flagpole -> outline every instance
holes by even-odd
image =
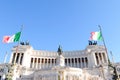
[[[102,32],[102,30],[100,25],[98,25],[98,26],[100,30],[103,42],[105,49],[105,50],[107,54],[108,60],[109,65],[110,63],[110,62],[107,49],[104,38]]]
[[[114,66],[114,60],[113,55],[111,50],[110,52],[112,59],[112,63]]]
[[[21,25],[21,30],[20,28],[21,35],[23,30],[23,25]],[[20,40],[19,38],[18,45],[19,47]],[[21,37],[20,36],[20,38],[21,38]]]
[[[20,40],[19,38],[18,43],[16,47],[16,56],[13,63],[14,65],[16,62],[17,54],[19,47]],[[20,33],[21,31],[22,34],[23,27],[23,25],[21,25]],[[20,35],[21,35],[21,34],[20,34]]]

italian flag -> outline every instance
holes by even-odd
[[[102,40],[102,36],[100,31],[96,31],[98,32],[91,32],[91,35],[90,40]]]
[[[19,32],[11,36],[4,36],[3,39],[3,43],[8,43],[15,42],[19,41],[21,33],[22,32]]]

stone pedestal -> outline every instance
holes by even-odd
[[[64,57],[61,55],[60,54],[57,58],[57,66],[65,66]]]

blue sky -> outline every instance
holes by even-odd
[[[20,31],[21,25],[24,25],[21,38],[21,41],[26,41],[28,40],[33,47],[35,49],[42,50],[57,51],[58,45],[62,45],[63,51],[72,50],[81,50],[85,49],[88,44],[88,40],[90,36],[90,32],[99,30],[98,25],[101,25],[107,48],[108,48],[108,52],[112,51],[114,58],[115,62],[120,62],[120,36],[119,38],[120,30],[119,32],[120,26],[120,1],[118,0],[68,0],[1,0],[0,3],[0,41],[1,39],[0,46],[0,63],[2,63],[6,52],[6,50],[9,54],[7,60],[8,61],[11,54],[11,48],[16,45],[18,44],[16,43],[6,44],[2,43],[2,40],[3,36],[7,35],[11,35],[19,31]],[[103,44],[100,41],[99,44]]]

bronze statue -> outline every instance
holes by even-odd
[[[58,50],[59,51],[57,51],[59,56],[62,55],[62,49],[60,45],[59,44]]]

